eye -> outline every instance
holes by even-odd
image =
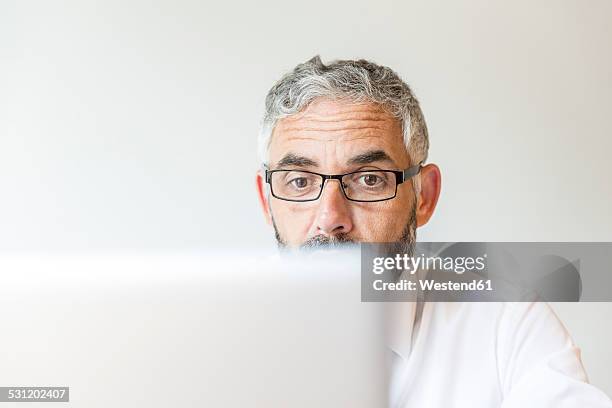
[[[290,184],[297,188],[304,188],[308,186],[308,179],[304,177],[297,177],[289,181],[289,185]]]
[[[384,183],[384,179],[380,175],[374,174],[368,173],[370,174],[364,174],[359,177],[359,182],[364,185],[368,187],[374,187],[378,186],[382,183]]]
[[[379,182],[379,178],[375,175],[369,174],[363,176],[363,181],[366,185],[370,186],[374,186],[375,185]]]

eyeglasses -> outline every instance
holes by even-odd
[[[397,193],[397,186],[408,180],[420,172],[423,163],[418,164],[402,171],[386,170],[366,170],[337,175],[329,175],[300,170],[265,170],[265,180],[270,186],[272,195],[276,198],[287,201],[300,202],[314,201],[320,198],[326,180],[338,180],[344,195],[349,201],[364,202],[375,202],[393,199]]]

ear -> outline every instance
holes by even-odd
[[[265,176],[262,170],[258,170],[256,176],[256,184],[259,201],[263,211],[266,221],[270,226],[272,223],[271,215],[270,213],[270,209],[267,192],[266,191],[266,187]]]
[[[418,196],[416,212],[416,219],[417,227],[420,227],[428,222],[434,212],[439,196],[441,189],[441,174],[439,168],[434,164],[429,164],[421,168],[420,179],[421,188]]]

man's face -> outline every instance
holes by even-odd
[[[270,169],[290,169],[305,170],[326,174],[341,174],[362,170],[404,170],[412,165],[404,143],[400,122],[375,104],[357,104],[320,98],[308,106],[303,112],[283,119],[278,122],[271,139],[269,158]],[[414,240],[415,218],[415,195],[411,181],[398,185],[396,198],[379,202],[354,202],[346,199],[337,180],[326,180],[320,199],[309,202],[292,202],[281,200],[269,195],[266,202],[275,228],[279,244],[294,247],[334,242],[386,242]]]

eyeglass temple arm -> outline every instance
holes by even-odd
[[[422,166],[422,162],[420,163],[405,170],[404,170],[402,174],[403,176],[402,182],[406,181],[414,176],[419,173]]]

